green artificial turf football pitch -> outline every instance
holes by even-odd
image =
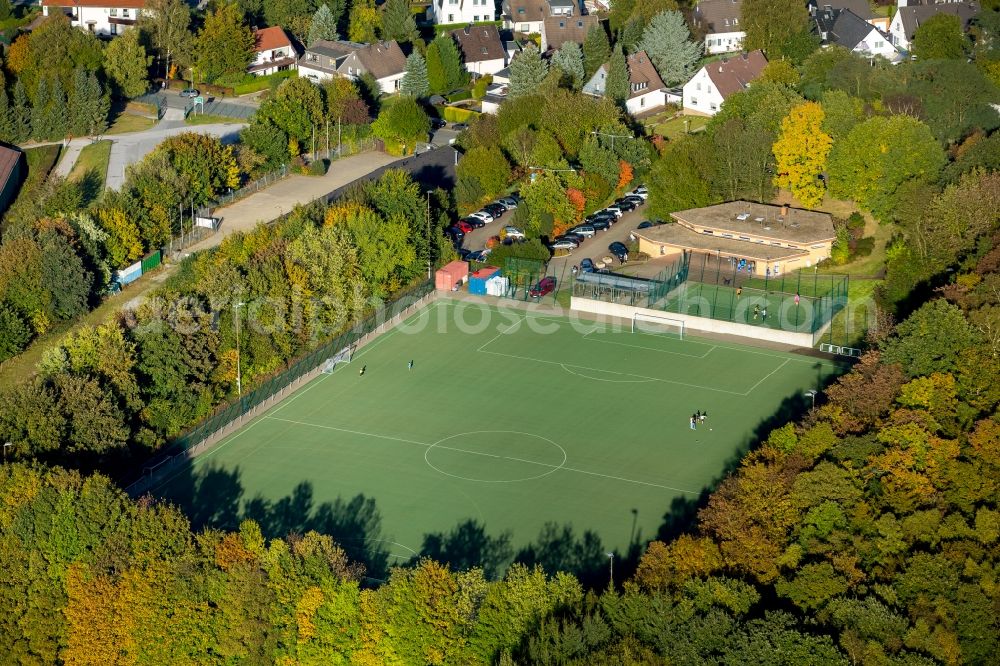
[[[514,549],[535,542],[546,523],[570,524],[577,535],[593,530],[608,551],[625,552],[631,543],[654,539],[674,498],[696,499],[745,451],[757,428],[791,401],[806,405],[803,391],[822,386],[838,367],[827,360],[674,333],[632,332],[628,321],[610,325],[442,298],[358,351],[351,362],[320,376],[235,433],[154,490],[154,494],[177,502],[203,525],[260,515],[270,530],[324,523],[308,518],[352,509],[381,516],[376,531],[370,515],[362,520],[368,529],[340,530],[345,547],[381,549],[390,564],[408,560],[422,551],[427,534],[448,533],[465,520],[475,520],[492,536],[508,533]],[[699,409],[709,415],[694,431],[690,427],[690,416]]]

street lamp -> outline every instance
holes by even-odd
[[[607,552],[606,554],[609,559],[609,589],[613,589],[613,568],[614,552]]]
[[[425,213],[426,217],[427,253],[427,277],[429,281],[432,276],[431,245],[431,233],[430,210],[430,196],[433,190],[428,190],[425,192],[426,202],[426,209]]]
[[[814,410],[815,406],[815,399],[818,391],[810,389],[804,393],[804,395],[810,397],[812,401],[812,407]]]
[[[245,302],[239,302],[233,305],[235,323],[237,354],[237,385],[238,395],[241,396],[241,362],[240,339],[240,323],[239,308],[245,305]]]

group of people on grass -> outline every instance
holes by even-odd
[[[690,427],[692,430],[696,430],[699,423],[704,423],[707,417],[707,412],[702,412],[699,410],[692,415],[690,419]]]

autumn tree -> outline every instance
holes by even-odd
[[[355,0],[350,7],[349,17],[348,40],[359,43],[371,43],[376,41],[378,33],[381,27],[381,15],[375,6],[374,0]]]
[[[253,31],[247,26],[241,13],[235,4],[222,4],[206,15],[204,24],[196,39],[196,63],[198,72],[206,81],[227,80],[242,77],[253,58],[255,41]]]
[[[789,189],[793,196],[806,208],[814,208],[823,200],[824,188],[819,178],[826,168],[826,160],[832,145],[832,138],[822,130],[824,114],[821,106],[815,102],[806,102],[793,108],[790,113],[782,122],[781,133],[773,148],[776,162],[775,186]]]
[[[140,41],[140,30],[127,30],[124,34],[110,42],[105,50],[104,70],[113,83],[119,96],[127,98],[137,97],[145,93],[149,86],[148,75],[148,69],[152,62],[152,56],[148,56],[144,46]]]

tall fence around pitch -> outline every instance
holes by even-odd
[[[346,348],[351,348],[356,352],[437,298],[438,294],[432,282],[424,282],[386,307],[380,309],[341,334],[289,363],[287,367],[238,399],[220,407],[212,414],[186,433],[172,442],[165,451],[146,463],[138,477],[124,489],[130,496],[137,497],[160,484],[192,459],[210,450],[225,438],[309,382],[322,372],[327,360]]]

